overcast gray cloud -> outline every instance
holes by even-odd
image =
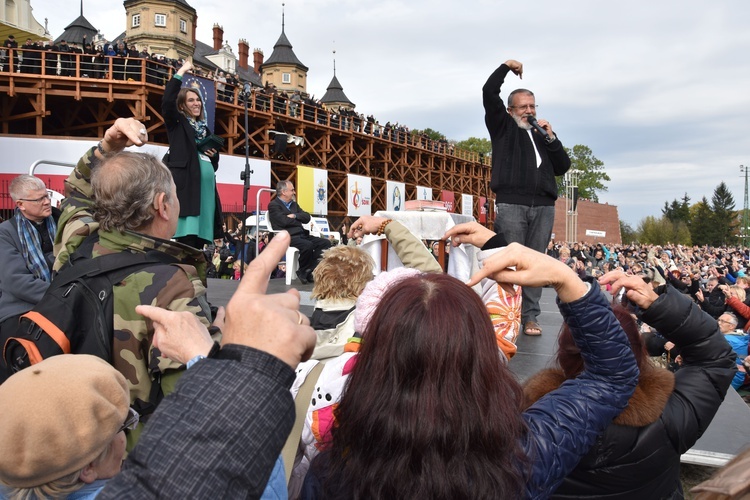
[[[603,161],[612,181],[599,199],[618,206],[621,218],[635,225],[646,215],[658,215],[664,203],[687,193],[694,202],[710,196],[718,182],[726,181],[741,209],[744,183],[737,166],[750,163],[750,142],[745,125],[750,107],[750,63],[750,31],[747,27],[750,5],[746,0],[680,0],[613,2],[575,0],[503,3],[486,0],[426,0],[363,2],[356,0],[286,0],[286,33],[299,59],[309,67],[308,92],[322,97],[333,73],[332,50],[336,50],[337,76],[358,111],[415,128],[431,127],[458,141],[472,136],[485,137],[480,87],[498,65],[511,57],[524,63],[523,81],[510,74],[502,94],[521,86],[536,92],[540,117],[548,119],[566,145],[585,144]],[[231,2],[212,0],[186,0],[198,13],[198,39],[210,44],[213,23],[222,24],[226,39],[235,51],[240,37],[269,56],[281,31],[281,2]],[[85,17],[109,39],[124,31],[125,17],[121,1],[85,4]],[[55,37],[77,16],[79,0],[31,0],[35,16],[41,23],[46,16]]]

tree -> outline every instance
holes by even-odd
[[[456,148],[471,152],[477,153],[485,156],[491,153],[492,149],[491,140],[484,138],[471,137],[465,140],[457,142],[455,145]]]
[[[689,227],[691,220],[690,213],[689,196],[685,193],[681,201],[674,199],[670,205],[666,201],[662,210],[662,214],[674,223],[681,221],[685,222]]]
[[[723,180],[715,189],[712,199],[713,224],[715,229],[715,237],[711,244],[716,246],[724,244],[732,244],[736,242],[736,232],[738,224],[733,197]]]
[[[690,207],[690,217],[692,222],[690,227],[691,237],[694,244],[702,246],[708,244],[716,239],[716,230],[713,220],[713,213],[705,196],[704,196],[701,201]]]
[[[564,148],[571,160],[571,170],[575,169],[581,171],[578,180],[578,187],[579,197],[588,199],[598,203],[599,200],[597,192],[606,192],[608,189],[603,183],[611,180],[604,170],[604,163],[593,155],[592,151],[588,146],[582,145],[575,145],[572,149]],[[558,191],[562,193],[565,189],[564,180],[564,176],[556,177],[558,185]]]
[[[658,245],[664,245],[668,243],[679,243],[685,245],[691,245],[691,236],[686,224],[681,221],[676,224],[664,216],[658,219],[653,216],[648,216],[639,222],[638,233],[638,240],[642,243]]]
[[[438,141],[446,138],[443,134],[430,128],[426,128],[423,130],[413,129],[411,132],[412,135],[426,135],[430,139],[434,141]]]
[[[623,244],[629,244],[635,242],[637,239],[637,234],[630,224],[624,221],[620,220],[620,226],[621,236]]]

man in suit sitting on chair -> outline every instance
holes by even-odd
[[[293,185],[290,181],[283,180],[278,183],[276,188],[277,196],[268,205],[268,217],[274,230],[285,230],[289,232],[291,237],[290,246],[295,247],[299,250],[299,269],[296,276],[303,285],[313,281],[312,273],[320,258],[323,251],[329,248],[331,244],[329,240],[310,235],[302,225],[310,222],[311,216],[300,208],[295,199],[296,192]]]

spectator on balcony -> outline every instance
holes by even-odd
[[[60,52],[59,58],[60,62],[60,76],[74,76],[74,65],[73,61],[75,56],[72,55],[72,49],[68,44],[66,40],[61,40],[59,46],[57,47],[57,51]]]
[[[32,39],[28,37],[22,48],[23,60],[21,67],[21,72],[32,74],[41,74],[41,56],[40,51],[41,47],[36,43],[31,40]]]
[[[5,60],[5,64],[11,65],[10,64],[12,60],[12,67],[5,69],[7,71],[18,72],[19,70],[18,53],[17,49],[19,45],[12,34],[3,42],[3,46],[6,52]]]

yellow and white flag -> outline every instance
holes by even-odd
[[[297,165],[297,202],[303,210],[311,214],[320,215],[327,215],[328,197],[328,171],[307,166]]]

